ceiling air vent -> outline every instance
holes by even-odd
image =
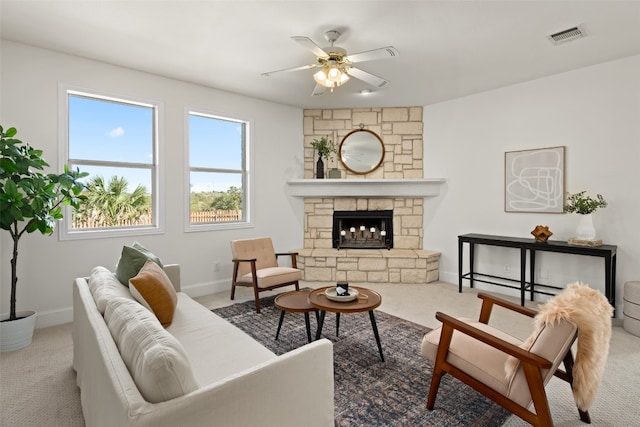
[[[586,33],[583,26],[581,25],[575,27],[564,30],[547,36],[548,39],[555,45],[561,44],[581,38],[585,37]]]

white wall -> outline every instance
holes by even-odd
[[[71,321],[71,283],[75,277],[87,275],[93,266],[100,265],[112,268],[117,262],[122,245],[137,240],[159,255],[164,262],[181,263],[183,287],[190,294],[201,294],[229,288],[231,272],[230,239],[272,235],[277,251],[302,247],[302,200],[286,196],[285,180],[302,177],[302,110],[89,60],[2,40],[1,122],[3,128],[16,127],[20,139],[44,150],[44,156],[53,169],[59,170],[58,157],[58,88],[60,83],[108,93],[160,101],[164,110],[162,120],[165,162],[165,233],[161,235],[59,242],[57,233],[47,237],[36,233],[23,237],[20,243],[18,302],[18,310],[36,309],[39,313],[38,327]],[[249,118],[252,124],[254,156],[254,228],[185,234],[183,220],[183,198],[186,175],[184,171],[184,143],[185,107],[197,108],[231,117]],[[1,235],[0,277],[0,312],[8,312],[9,302],[11,239],[4,230]],[[213,272],[214,261],[221,261],[221,271]]]
[[[640,55],[425,107],[424,108],[425,177],[445,177],[447,181],[441,196],[427,200],[425,208],[424,248],[442,251],[440,278],[457,284],[457,235],[467,233],[477,233],[524,237],[531,237],[530,232],[537,224],[548,225],[554,234],[551,239],[564,240],[574,237],[578,219],[576,214],[504,213],[504,152],[508,151],[566,145],[565,185],[567,191],[574,193],[585,189],[589,194],[602,193],[610,206],[596,212],[594,220],[598,235],[605,243],[618,246],[616,299],[617,315],[621,316],[624,281],[640,280],[640,84]],[[579,279],[604,292],[604,263],[601,258],[545,253],[539,255],[537,265],[548,280],[539,280],[559,286]],[[511,276],[518,277],[518,250],[479,246],[479,271],[503,275],[504,263],[512,266]],[[503,288],[491,287],[498,292]]]
[[[45,151],[45,157],[54,169],[58,169],[58,84],[64,84],[160,101],[164,109],[164,154],[171,167],[166,168],[166,233],[137,239],[160,255],[165,262],[180,262],[185,290],[194,295],[228,288],[231,271],[229,240],[262,235],[273,236],[277,250],[302,247],[303,213],[302,199],[287,197],[286,180],[303,177],[301,110],[97,62],[2,40],[0,56],[2,60],[0,125],[18,127],[18,137]],[[424,108],[425,177],[446,177],[441,196],[426,199],[424,248],[442,251],[440,278],[457,284],[457,235],[472,232],[527,237],[536,224],[548,225],[555,234],[552,239],[566,240],[574,234],[577,218],[573,215],[551,214],[505,213],[503,209],[504,151],[566,145],[566,187],[571,192],[583,190],[604,195],[610,206],[596,213],[595,224],[604,242],[618,245],[617,308],[620,316],[623,282],[640,279],[640,194],[638,172],[640,160],[640,56],[633,57],[426,107]],[[255,228],[197,233],[183,232],[184,149],[184,106],[251,118],[254,129]],[[71,284],[74,277],[86,275],[94,265],[115,266],[122,245],[134,241],[133,237],[75,241],[58,241],[57,233],[49,237],[33,234],[22,238],[19,269],[18,309],[35,309],[40,313],[38,327],[71,321]],[[596,258],[541,253],[539,265],[550,283],[561,284],[580,279],[603,290],[602,261]],[[517,277],[518,256],[508,249],[483,247],[478,251],[481,269],[501,274],[504,263],[512,264],[512,276]],[[8,310],[11,242],[7,232],[0,233],[0,313]],[[213,272],[213,261],[222,261],[221,272]]]

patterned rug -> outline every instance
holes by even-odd
[[[431,363],[420,355],[420,343],[423,336],[429,329],[425,327],[376,310],[375,314],[385,360],[381,361],[373,333],[368,313],[341,314],[339,337],[335,335],[335,313],[326,313],[322,336],[334,342],[334,358],[336,426],[444,426],[448,427],[465,426],[499,426],[509,417],[509,413],[472,389],[448,375],[443,376],[434,411],[427,411],[425,404],[431,377]],[[274,340],[281,311],[273,305],[274,296],[261,299],[262,307],[260,315],[255,312],[255,305],[252,301],[212,310],[238,327],[275,353],[280,355],[307,343],[303,313],[286,313],[278,341]],[[315,334],[317,324],[315,317],[311,312],[311,332]]]

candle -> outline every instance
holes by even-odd
[[[386,236],[386,232],[385,230],[381,230],[380,233],[381,236]]]
[[[375,227],[371,227],[370,230],[371,233],[374,233],[375,231]]]
[[[346,235],[346,231],[345,230],[341,230],[340,234],[342,235],[340,236],[345,236]]]
[[[364,231],[365,230],[365,226],[363,225],[361,226],[360,227],[360,231]]]
[[[354,233],[355,231],[355,227],[351,227],[350,230],[351,233]]]

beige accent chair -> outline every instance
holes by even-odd
[[[271,237],[236,240],[231,242],[231,247],[234,267],[233,272],[231,294],[231,300],[234,299],[236,286],[252,287],[254,291],[256,310],[260,314],[260,305],[259,292],[271,290],[285,286],[294,285],[296,290],[299,290],[299,282],[302,278],[302,271],[297,268],[297,253],[293,252],[283,253],[275,253]],[[291,256],[291,267],[280,267],[277,260],[279,256]]]
[[[570,383],[573,389],[573,371],[574,361],[571,347],[579,333],[576,324],[563,319],[539,330],[537,336],[528,338],[526,343],[532,343],[530,348],[520,340],[488,325],[493,306],[497,305],[533,318],[538,312],[490,295],[479,293],[478,297],[483,300],[479,319],[457,318],[438,312],[435,317],[443,323],[441,327],[427,333],[422,340],[421,354],[435,363],[426,408],[433,411],[441,378],[447,372],[534,426],[553,426],[552,419],[544,387],[553,375]],[[590,424],[590,418],[587,410],[578,409],[581,420]],[[564,363],[565,371],[558,369],[560,363]],[[509,372],[509,363],[516,367]],[[534,411],[527,409],[533,403]],[[515,366],[509,359],[519,362]]]

